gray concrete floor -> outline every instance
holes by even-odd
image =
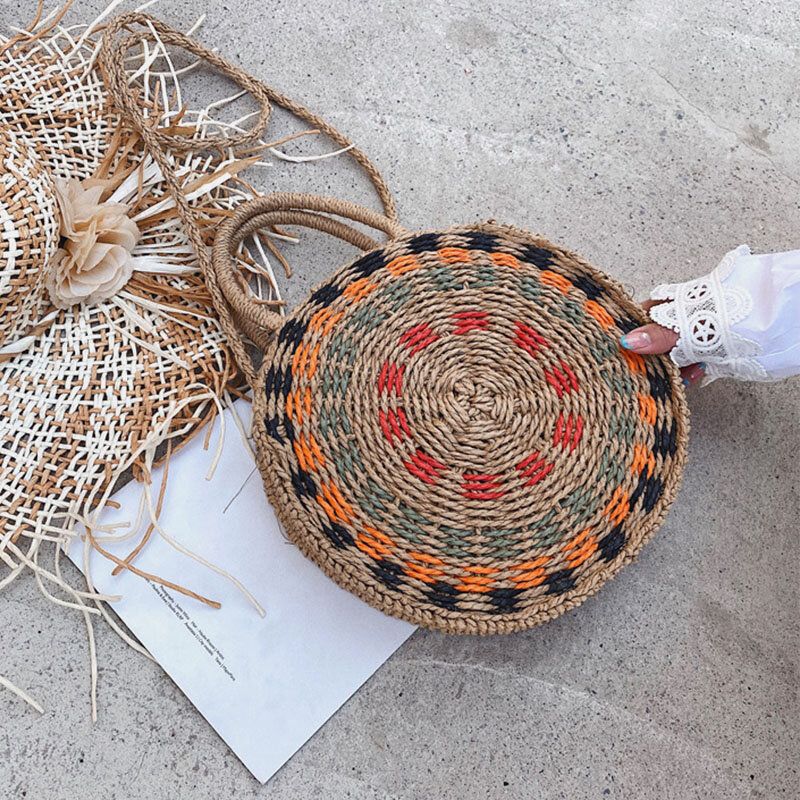
[[[509,638],[470,639],[418,632],[264,789],[257,784],[161,670],[127,650],[110,631],[99,630],[100,719],[89,721],[85,641],[80,619],[41,600],[30,581],[1,596],[2,670],[33,691],[48,709],[41,719],[8,694],[0,693],[0,796],[41,800],[172,798],[504,798],[798,798],[800,750],[798,680],[798,468],[800,381],[779,385],[717,384],[694,393],[691,457],[681,495],[662,531],[637,562],[584,607],[543,628]],[[358,140],[388,175],[409,228],[494,217],[534,229],[581,252],[642,295],[656,282],[689,278],[712,267],[727,249],[745,241],[757,251],[800,248],[800,117],[798,82],[800,28],[795,1],[647,0],[454,3],[203,0],[190,12],[180,0],[162,0],[155,12],[173,23],[186,24],[201,10],[209,13],[201,37],[251,71],[311,105]],[[311,188],[367,199],[363,183],[343,160],[321,166],[275,170],[273,186]],[[320,244],[286,294],[295,300],[341,258],[341,252]],[[24,23],[18,0],[0,0],[0,23]],[[87,18],[106,4],[103,0],[77,0],[75,17]]]

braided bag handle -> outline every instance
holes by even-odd
[[[374,187],[383,207],[385,216],[361,210],[390,225],[396,224],[397,210],[388,185],[370,159],[335,128],[314,113],[255,78],[220,55],[163,22],[141,12],[121,15],[109,23],[103,33],[97,59],[110,99],[125,120],[138,134],[161,171],[185,227],[235,359],[249,383],[253,386],[256,373],[237,325],[237,316],[245,334],[256,334],[255,343],[262,347],[265,341],[262,329],[274,331],[275,323],[261,327],[251,323],[254,303],[242,308],[242,315],[233,313],[217,280],[217,273],[212,267],[210,254],[193,213],[167,155],[168,150],[182,153],[243,147],[255,143],[268,126],[272,102],[318,129],[340,146],[351,148],[347,151],[364,170]],[[155,40],[157,35],[165,45],[177,46],[205,61],[253,97],[259,106],[258,120],[250,130],[231,137],[220,136],[197,139],[160,130],[145,117],[138,93],[129,83],[125,62],[126,53],[138,43]],[[304,213],[293,209],[294,219],[306,219]],[[328,232],[341,229],[331,221]],[[255,319],[261,321],[265,312],[262,307]],[[357,246],[372,240],[365,236]],[[283,216],[280,220],[286,223],[290,217]]]
[[[404,235],[406,231],[392,219],[354,203],[335,198],[303,193],[274,193],[253,199],[238,206],[233,216],[226,220],[217,233],[212,253],[212,263],[215,279],[238,323],[247,336],[263,350],[267,349],[272,335],[285,322],[282,317],[264,306],[252,295],[235,266],[235,257],[239,244],[258,229],[279,225],[297,225],[317,230],[340,239],[366,252],[381,245],[370,236],[335,218],[339,217],[366,225],[385,234],[391,239]]]

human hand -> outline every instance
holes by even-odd
[[[650,323],[636,329],[621,337],[620,343],[627,349],[642,355],[664,354],[670,352],[676,344],[679,337],[678,333],[655,323]],[[705,364],[697,363],[681,368],[680,372],[685,386],[689,387],[699,382],[705,374]],[[648,311],[652,307],[657,304],[657,301],[649,300],[643,303],[643,308]]]

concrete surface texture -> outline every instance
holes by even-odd
[[[258,785],[164,674],[129,650],[109,631],[99,630],[100,718],[94,726],[88,717],[86,647],[80,618],[43,602],[30,580],[1,595],[2,668],[47,706],[41,718],[7,693],[0,693],[0,796],[41,800],[136,800],[143,798],[495,799],[538,798],[799,798],[798,620],[800,381],[777,385],[716,384],[692,394],[693,432],[685,485],[664,528],[638,560],[585,606],[540,629],[508,638],[450,638],[419,631],[265,788]],[[642,296],[656,282],[691,278],[710,269],[727,249],[745,241],[756,251],[800,248],[800,114],[798,88],[800,26],[794,1],[665,0],[442,2],[204,0],[194,4],[163,0],[152,11],[185,27],[202,11],[209,15],[199,36],[247,69],[309,104],[356,139],[387,174],[409,228],[496,217],[537,231],[580,252]],[[370,201],[365,184],[345,160],[275,169],[262,186],[310,188]],[[294,302],[339,261],[344,252],[317,240],[286,294]],[[0,24],[23,24],[31,12],[16,0],[0,0]],[[105,6],[104,0],[76,0],[72,19],[87,19]]]

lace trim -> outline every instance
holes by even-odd
[[[679,334],[678,342],[671,352],[671,358],[680,367],[700,362],[706,365],[706,383],[723,376],[746,380],[769,380],[766,370],[755,358],[763,353],[759,344],[734,332],[732,326],[746,318],[752,312],[753,302],[749,292],[740,287],[725,284],[740,256],[750,255],[749,247],[742,245],[726,254],[718,266],[708,275],[695,280],[679,284],[664,284],[656,287],[650,295],[653,300],[667,301],[650,308],[650,316],[657,323]]]

